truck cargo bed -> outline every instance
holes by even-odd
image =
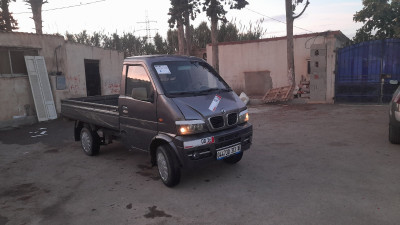
[[[84,97],[65,100],[61,100],[61,111],[63,116],[72,119],[81,121],[103,127],[115,130],[119,130],[119,120],[118,103],[118,99],[119,95],[109,95],[105,96]]]

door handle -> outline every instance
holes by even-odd
[[[126,106],[122,106],[122,112],[124,113],[128,113],[128,107]]]

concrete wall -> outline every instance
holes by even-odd
[[[84,63],[84,59],[99,60],[99,65],[101,84],[101,95],[119,94],[120,86],[120,82],[122,71],[122,65],[124,58],[124,54],[113,50],[105,50],[101,48],[88,46],[80,44],[66,42],[62,50],[66,52],[62,60],[66,63],[66,68],[63,72],[66,78],[66,84],[67,88],[64,90],[56,90],[55,85],[56,84],[55,77],[51,78],[53,86],[53,94],[55,98],[57,112],[60,112],[60,100],[62,99],[87,96],[86,87],[85,65]]]
[[[287,53],[286,49],[287,43],[286,37],[281,37],[244,42],[219,43],[219,71],[221,75],[236,92],[240,92],[245,90],[245,73],[263,71],[270,71],[270,75],[272,79],[272,88],[275,88],[289,85],[287,66]],[[296,78],[296,84],[298,84],[303,76],[308,78],[307,69],[307,62],[310,58],[310,48],[312,44],[321,44],[326,43],[328,50],[327,56],[328,60],[327,77],[328,77],[327,102],[333,102],[334,92],[334,73],[336,60],[335,49],[344,44],[335,37],[336,32],[301,35],[295,36],[294,41],[295,70]],[[212,48],[209,44],[207,47],[207,61],[212,65]]]
[[[26,33],[16,33],[0,32],[0,47],[11,48],[36,49],[39,56],[43,56],[45,60],[50,82],[52,89],[57,111],[60,112],[60,99],[86,96],[86,81],[84,59],[90,59],[99,60],[101,88],[102,95],[119,94],[122,65],[124,58],[123,53],[90,46],[65,42],[63,36],[51,35],[41,35]],[[35,106],[33,100],[30,86],[28,76],[12,76],[0,77],[0,128],[5,124],[10,124],[9,121],[14,119],[19,116],[35,114]],[[66,84],[67,88],[64,90],[56,90],[56,72],[61,72],[66,78]],[[27,114],[25,108],[29,109]]]
[[[57,66],[55,54],[57,52],[58,55],[63,54],[58,47],[64,45],[64,39],[62,36],[54,35],[41,35],[26,33],[0,32],[0,47],[21,48],[33,48],[38,50],[39,56],[43,56],[45,58],[47,70],[49,74],[54,74],[57,70]],[[59,71],[65,68],[65,65],[61,59],[62,58],[58,58]]]
[[[33,115],[35,106],[33,100],[31,92],[30,84],[27,76],[18,76],[20,77],[0,78],[0,94],[1,92],[0,101],[0,121],[10,120],[11,119],[26,116]]]

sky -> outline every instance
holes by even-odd
[[[170,0],[67,0],[48,0],[48,3],[44,4],[42,10],[43,32],[47,34],[59,33],[64,35],[67,31],[71,33],[78,33],[86,29],[90,34],[96,31],[102,31],[110,34],[116,32],[120,34],[133,31],[136,36],[146,36],[146,20],[150,21],[149,26],[152,37],[157,32],[165,38],[169,28],[167,12],[170,6]],[[353,15],[362,8],[362,0],[337,0],[333,1],[323,0],[310,0],[310,4],[303,15],[294,21],[294,34],[301,34],[315,32],[321,32],[329,30],[341,30],[347,37],[352,38],[356,32],[363,24],[353,22]],[[285,13],[285,0],[246,0],[250,3],[243,10],[229,10],[227,16],[228,21],[233,20],[248,28],[250,23],[255,24],[257,20],[264,19],[261,25],[266,31],[263,38],[286,36]],[[21,0],[10,3],[10,10],[19,24],[19,32],[35,32],[31,11],[29,6]],[[202,13],[191,23],[195,26],[204,21],[209,22],[204,12]]]

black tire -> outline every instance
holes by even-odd
[[[81,130],[80,135],[81,145],[84,153],[89,156],[93,156],[98,155],[100,147],[100,139],[97,133],[93,131],[90,128],[84,127]]]
[[[176,186],[180,181],[181,173],[177,158],[175,154],[172,150],[168,145],[162,145],[157,148],[156,155],[156,160],[159,174],[162,181],[166,186],[171,187]]]
[[[233,155],[227,158],[223,159],[225,163],[231,164],[235,164],[241,160],[243,155],[243,152],[240,152],[240,153]]]
[[[389,141],[393,144],[400,144],[400,128],[392,125],[393,124],[389,124]]]

